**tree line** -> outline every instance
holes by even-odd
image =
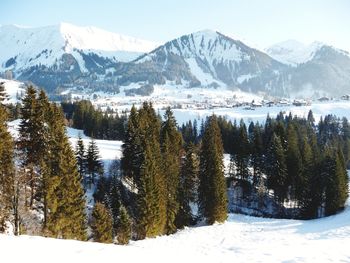
[[[125,135],[126,115],[125,113],[120,116],[112,109],[107,108],[104,112],[99,109],[95,109],[91,102],[87,100],[83,100],[76,102],[62,102],[61,106],[70,125],[74,128],[83,130],[85,135],[89,136],[96,139],[117,140],[123,140]]]
[[[145,102],[139,109],[132,107],[124,128],[123,158],[119,161],[115,161],[104,177],[103,167],[98,157],[98,149],[93,139],[86,150],[80,137],[74,151],[69,143],[65,128],[65,117],[60,107],[48,101],[45,93],[29,86],[23,99],[20,111],[22,116],[18,136],[14,142],[7,126],[8,117],[6,108],[1,104],[0,112],[0,225],[4,230],[6,221],[15,225],[15,233],[32,233],[55,237],[87,240],[87,229],[91,227],[93,240],[101,242],[112,242],[115,238],[119,244],[126,244],[131,239],[142,239],[159,235],[175,233],[179,229],[202,220],[209,224],[226,220],[229,209],[227,190],[234,185],[242,186],[245,198],[262,189],[265,194],[273,197],[282,207],[288,202],[293,204],[294,217],[307,219],[334,214],[343,208],[348,195],[346,166],[349,162],[350,129],[347,120],[328,115],[316,125],[311,111],[306,119],[280,113],[275,119],[268,116],[263,125],[251,122],[247,128],[243,120],[238,124],[213,115],[201,123],[198,131],[197,123],[188,122],[179,128],[170,107],[166,110],[163,118],[157,115],[151,103]],[[94,196],[95,204],[90,217],[87,214],[84,190],[96,186]],[[93,112],[87,102],[79,102],[85,109],[73,110],[69,118],[74,119],[74,115],[87,116]],[[231,156],[229,173],[225,179],[223,158],[224,151]],[[5,96],[0,87],[0,100]],[[77,115],[76,111],[89,113]],[[42,219],[37,217],[42,214]]]

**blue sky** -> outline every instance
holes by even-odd
[[[31,26],[40,26],[56,24],[62,21],[82,26],[93,25],[114,32],[160,42],[170,40],[184,34],[205,29],[213,29],[235,38],[262,48],[274,43],[289,39],[295,39],[305,43],[309,43],[315,40],[322,41],[350,51],[350,1],[346,0],[229,0],[128,0],[121,1],[117,0],[29,0],[0,0],[0,24],[17,24]]]

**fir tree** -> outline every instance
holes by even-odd
[[[296,200],[298,200],[300,208],[300,213],[302,217],[308,219],[317,217],[318,212],[318,208],[321,203],[322,193],[322,183],[320,179],[323,177],[322,173],[326,171],[321,168],[323,171],[318,174],[315,168],[316,165],[313,161],[313,153],[310,145],[306,139],[304,139],[302,151],[302,168],[300,180],[296,182]]]
[[[77,142],[75,151],[75,155],[77,160],[78,168],[80,174],[83,179],[85,175],[86,159],[84,143],[82,139],[81,134],[79,133]]]
[[[180,162],[182,143],[182,139],[181,135],[177,130],[176,126],[176,121],[170,108],[168,108],[164,115],[165,120],[162,124],[161,131],[161,145],[163,160],[163,170],[165,175],[166,187],[166,214],[167,212],[166,228],[165,230],[167,234],[171,234],[176,231],[175,220],[179,208],[178,199],[178,191],[180,171]]]
[[[247,130],[243,120],[241,120],[239,130],[238,129],[238,134],[236,150],[235,160],[236,164],[237,174],[240,178],[240,179],[247,180],[249,176],[248,164],[249,160],[249,143],[248,139]]]
[[[89,143],[85,158],[86,160],[86,172],[88,176],[88,183],[91,187],[91,184],[95,184],[96,177],[99,176],[103,175],[103,165],[101,161],[99,159],[99,150],[97,146],[95,141],[92,139]]]
[[[201,214],[206,219],[209,224],[213,224],[215,222],[223,222],[227,217],[227,195],[226,184],[224,175],[223,154],[223,148],[219,129],[216,117],[213,115],[208,119],[203,136],[200,156],[199,187],[199,206]]]
[[[179,191],[179,205],[180,205],[176,220],[176,225],[178,228],[182,228],[185,226],[189,226],[194,220],[190,204],[196,202],[196,195],[198,186],[198,182],[199,162],[195,147],[191,142],[187,148],[187,152],[181,171]]]
[[[263,165],[263,144],[261,128],[260,128],[259,124],[255,124],[253,129],[251,142],[252,146],[251,163],[253,170],[253,185],[256,186],[258,185],[262,175]]]
[[[81,184],[82,179],[79,173],[74,153],[69,142],[65,132],[64,121],[61,110],[54,105],[51,105],[52,122],[49,124],[51,137],[50,149],[52,154],[49,165],[50,169],[46,192],[48,203],[47,208],[49,212],[47,217],[46,231],[50,236],[62,238],[84,240],[86,239],[86,228],[85,201],[84,192]]]
[[[277,200],[282,204],[286,196],[286,190],[287,170],[284,151],[282,145],[280,138],[277,135],[273,134],[271,144],[268,151],[268,160],[269,164],[267,172],[267,179],[268,187],[274,191],[274,195]]]
[[[4,230],[5,225],[5,221],[8,220],[11,213],[12,207],[12,200],[14,193],[14,177],[15,173],[14,158],[14,147],[11,135],[8,131],[7,123],[7,115],[6,111],[4,107],[1,103],[6,97],[3,86],[0,84],[0,233]]]
[[[106,207],[101,203],[96,203],[92,212],[92,216],[91,225],[93,238],[95,242],[106,243],[112,243],[113,241],[113,236],[112,217],[110,213]]]
[[[298,144],[298,139],[296,130],[293,124],[289,124],[287,128],[287,138],[288,144],[286,154],[287,175],[286,182],[292,189],[292,198],[300,198],[303,190],[302,187],[301,177],[302,169],[302,161],[300,152]]]
[[[120,209],[119,214],[120,214],[118,226],[117,231],[117,236],[118,244],[120,244],[125,245],[123,244],[128,244],[130,239],[131,239],[131,220],[125,207],[124,206],[120,206]]]

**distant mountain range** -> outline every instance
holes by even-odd
[[[0,73],[12,72],[15,78],[24,81],[30,81],[44,88],[51,94],[58,93],[68,89],[91,91],[119,92],[121,86],[128,86],[132,91],[128,95],[145,95],[151,93],[154,85],[180,86],[189,88],[196,87],[225,87],[253,93],[259,93],[274,96],[295,96],[314,97],[326,95],[339,96],[350,92],[350,57],[348,52],[317,42],[307,46],[291,40],[277,44],[263,51],[259,51],[216,31],[205,30],[182,36],[161,45],[153,42],[115,34],[93,27],[80,27],[65,23],[59,25],[37,28],[26,28],[15,26],[0,26]]]

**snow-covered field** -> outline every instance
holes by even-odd
[[[97,140],[96,138],[95,142],[99,149],[101,159],[104,163],[105,169],[109,169],[108,168],[112,161],[116,159],[120,159],[122,155],[121,146],[123,142],[122,141],[102,140]],[[84,143],[85,148],[87,149],[88,145],[91,140],[91,138],[84,135],[82,130],[73,129],[68,127],[67,130],[67,134],[71,143],[74,147],[76,146],[79,134],[80,134]]]
[[[138,241],[132,241],[128,246],[106,245],[89,242],[85,242],[49,239],[50,238],[23,236],[17,237],[4,235],[0,235],[1,256],[4,261],[29,262],[106,262],[112,260],[121,261],[127,260],[131,262],[141,261],[146,262],[350,262],[350,206],[349,201],[345,211],[337,215],[326,218],[307,221],[259,218],[234,214],[230,214],[228,220],[224,223],[211,226],[203,226],[182,230],[173,235]]]
[[[300,117],[307,117],[309,110],[312,110],[316,121],[319,121],[320,117],[329,114],[333,114],[340,118],[345,117],[350,119],[350,101],[333,101],[331,102],[316,102],[309,106],[300,106],[300,107],[291,105],[283,106],[261,107],[254,110],[247,110],[243,107],[227,108],[205,109],[174,109],[173,111],[177,121],[179,124],[196,119],[199,121],[204,118],[213,114],[224,116],[228,119],[233,121],[236,119],[238,123],[242,118],[246,123],[251,121],[263,123],[266,119],[267,113],[272,117],[276,117],[278,113],[282,111],[287,114],[291,113]],[[159,110],[162,115],[165,110]]]
[[[18,237],[5,235],[0,235],[1,262],[18,261],[39,263],[44,262],[106,262],[112,260],[121,261],[127,260],[131,262],[141,261],[146,262],[294,262],[350,262],[350,200],[348,200],[346,209],[337,215],[326,218],[307,221],[259,218],[235,214],[229,214],[228,220],[224,223],[211,226],[202,226],[184,229],[173,235],[138,241],[132,241],[128,246],[108,245],[90,242],[82,242],[70,240],[59,240],[41,237],[23,236]],[[96,140],[101,156],[105,163],[112,159],[121,157],[121,141],[112,141]],[[81,130],[68,128],[67,133],[74,145]],[[9,123],[12,134],[18,123],[18,121]],[[89,138],[82,135],[85,144],[89,143]],[[229,156],[225,156],[225,164]]]

